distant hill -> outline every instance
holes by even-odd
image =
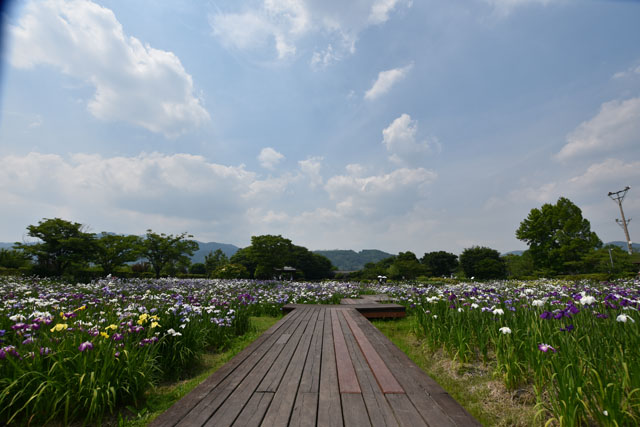
[[[607,245],[612,245],[617,246],[621,248],[626,251],[627,249],[628,251],[628,246],[626,242],[622,241],[614,241],[603,244],[606,246]],[[632,248],[633,252],[640,252],[640,244],[638,243],[632,243]]]
[[[196,241],[199,245],[199,250],[195,252],[191,259],[193,263],[204,263],[205,257],[210,252],[214,252],[218,249],[221,249],[224,254],[228,257],[230,257],[237,252],[240,248],[234,245],[230,244],[221,243],[213,242],[202,242]]]
[[[220,249],[229,257],[230,257],[237,252],[239,248],[234,245],[230,244],[221,243],[213,242],[198,242],[199,246],[199,250],[195,252],[191,259],[193,263],[203,263],[207,254],[212,251],[214,252],[218,249]],[[15,243],[4,242],[0,242],[0,249],[11,249]]]
[[[350,250],[317,250],[312,252],[327,257],[338,270],[347,271],[363,270],[365,264],[371,262],[377,262],[383,259],[393,256],[393,254],[388,253],[378,250],[370,249],[357,252]]]

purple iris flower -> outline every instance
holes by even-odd
[[[86,350],[92,350],[94,346],[93,346],[92,342],[87,341],[82,343],[81,344],[78,348],[80,352],[84,352]]]
[[[550,319],[554,316],[553,315],[552,313],[548,311],[544,311],[540,316],[541,319],[549,320]]]

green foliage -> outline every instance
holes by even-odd
[[[516,237],[529,245],[529,250],[536,269],[546,269],[556,273],[574,273],[580,271],[582,258],[591,251],[602,246],[602,242],[595,233],[591,231],[589,221],[583,218],[581,210],[568,199],[560,197],[555,205],[545,204],[539,209],[532,209],[526,219],[522,221],[516,233]]]
[[[414,253],[408,251],[406,252],[401,252],[394,258],[392,263],[387,270],[387,276],[392,279],[397,280],[402,279],[411,280],[415,279],[419,276],[427,274],[427,270],[425,266],[421,264]]]
[[[582,260],[585,272],[594,273],[609,273],[615,275],[627,272],[635,272],[637,269],[632,261],[632,256],[626,251],[617,246],[612,245],[608,245],[604,247],[590,252],[584,256]]]
[[[278,235],[264,235],[260,236],[252,236],[252,246],[238,250],[230,259],[231,263],[243,265],[254,279],[271,279],[282,274],[281,269],[286,266],[296,268],[298,276],[310,280],[317,280],[332,277],[333,266],[326,257],[316,254],[301,246],[294,245],[290,240]]]
[[[207,272],[205,264],[201,263],[195,263],[190,266],[189,271],[190,274],[203,275],[207,275]]]
[[[147,230],[146,238],[141,242],[141,255],[145,257],[150,263],[158,279],[161,273],[165,267],[175,270],[179,269],[181,263],[188,266],[191,263],[189,258],[198,248],[198,243],[194,241],[185,239],[187,237],[194,237],[185,233],[177,235],[167,235],[163,233],[159,234],[155,233],[151,230]]]
[[[37,258],[37,272],[44,275],[61,276],[66,273],[70,273],[73,268],[87,264],[91,259],[95,249],[94,233],[86,233],[82,231],[83,225],[71,222],[59,218],[49,219],[44,218],[36,225],[29,225],[27,228],[29,237],[39,238],[40,242],[30,244],[16,243],[15,247],[23,251],[25,255]]]
[[[421,262],[428,270],[432,276],[445,277],[449,276],[457,269],[459,264],[457,255],[443,251],[433,252],[425,253],[421,260]]]
[[[224,265],[229,263],[229,260],[225,253],[220,249],[216,249],[216,252],[211,251],[205,257],[205,263],[204,261],[205,269],[205,273],[211,275],[215,271]]]
[[[493,279],[497,279],[506,277],[506,268],[504,260],[500,257],[500,253],[496,250],[486,247],[479,247],[475,246],[470,248],[465,249],[460,256],[460,266],[467,277],[473,277],[480,280]]]
[[[250,274],[243,264],[229,263],[226,264],[221,266],[212,273],[213,277],[223,279],[246,279],[250,278]]]
[[[533,260],[529,251],[525,251],[522,255],[509,254],[504,256],[503,259],[506,264],[507,276],[510,278],[521,278],[530,276],[534,275],[534,267]]]
[[[129,262],[132,262],[138,259],[140,255],[140,249],[141,239],[136,236],[131,236],[115,235],[104,233],[95,242],[95,249],[94,262],[102,267],[103,273],[106,275],[113,273],[116,268],[120,267]]]
[[[30,265],[30,257],[21,250],[7,249],[2,248],[0,251],[0,267],[11,269],[19,269],[22,267],[26,267]]]

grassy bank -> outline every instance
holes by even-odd
[[[535,426],[542,425],[541,420],[535,421],[535,397],[533,390],[521,389],[514,392],[507,391],[500,378],[495,378],[493,374],[495,367],[490,364],[485,365],[480,362],[463,364],[453,361],[443,351],[432,351],[423,344],[423,338],[416,331],[416,319],[412,316],[403,319],[373,321],[374,325],[382,332],[417,365],[437,382],[483,425],[500,426]]]

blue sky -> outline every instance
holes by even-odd
[[[475,244],[505,251],[525,248],[514,232],[531,209],[566,196],[579,206],[602,241],[623,240],[623,233],[613,220],[620,214],[606,193],[632,186],[623,204],[628,218],[640,215],[640,1],[601,0],[471,0],[449,1],[374,0],[276,0],[192,2],[47,0],[15,3],[5,12],[0,90],[0,241],[27,240],[26,227],[44,218],[60,217],[85,224],[89,230],[141,234],[147,229],[169,233],[191,232],[198,240],[248,245],[253,234],[280,234],[309,249],[382,249],[390,252],[447,250],[456,253]],[[629,226],[632,239],[640,232],[633,220]]]

